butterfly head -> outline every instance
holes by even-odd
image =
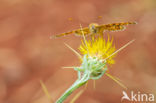
[[[89,25],[89,29],[92,34],[93,32],[93,34],[98,32],[98,27],[97,29],[98,25],[99,24],[93,23],[92,23]]]

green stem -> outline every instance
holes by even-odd
[[[65,93],[55,102],[57,103],[61,103],[69,96],[70,96],[71,93],[78,88],[84,85],[89,79],[89,74],[84,74],[83,76],[82,74],[82,78],[77,80],[69,89],[65,91]]]

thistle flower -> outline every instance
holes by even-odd
[[[87,78],[86,76],[87,80],[92,79],[97,79],[101,78],[103,74],[107,71],[107,64],[112,64],[114,63],[114,59],[113,58],[115,55],[116,54],[112,55],[115,51],[115,46],[113,44],[113,39],[110,40],[109,35],[107,41],[106,41],[102,36],[98,38],[92,37],[92,39],[87,41],[86,39],[85,41],[85,37],[83,42],[82,40],[82,43],[79,48],[80,52],[83,54],[83,58],[81,59],[82,61],[82,65],[80,67],[76,67],[74,68],[77,72],[78,70],[78,77],[79,79],[83,78],[81,76],[82,72],[83,74],[87,74],[88,77]]]
[[[109,58],[106,60],[108,64],[114,64],[115,62],[113,58],[116,56],[114,55],[110,56],[114,51],[115,53],[116,47],[115,49],[115,45],[113,45],[113,39],[110,40],[109,36],[108,35],[108,39],[107,41],[100,36],[99,38],[95,39],[95,37],[92,37],[92,39],[88,41],[82,41],[82,43],[79,48],[80,52],[84,55],[88,54],[89,57],[98,57],[96,58],[103,60],[101,59]]]
[[[114,64],[114,59],[113,59],[117,53],[130,44],[134,41],[135,40],[133,40],[129,42],[125,45],[121,47],[121,48],[117,50],[116,51],[115,46],[113,43],[113,39],[110,40],[109,35],[107,40],[106,40],[101,37],[98,38],[92,37],[92,39],[87,41],[84,36],[84,41],[82,41],[82,43],[79,48],[80,51],[82,55],[81,55],[73,49],[68,45],[66,43],[66,46],[70,49],[81,59],[82,63],[79,67],[66,67],[69,68],[74,68],[74,70],[76,70],[78,74],[78,78],[74,84],[55,102],[58,103],[62,103],[73,91],[87,83],[90,79],[96,80],[100,78],[105,74],[112,79],[117,83],[124,88],[127,88],[122,84],[114,77],[107,73],[106,74],[107,68],[107,64]]]
[[[66,43],[66,46],[70,49],[81,59],[82,63],[79,67],[66,67],[69,68],[74,68],[74,70],[76,70],[78,74],[78,78],[74,84],[55,102],[58,103],[62,103],[73,91],[87,83],[90,79],[96,80],[100,78],[105,74],[112,79],[117,83],[124,88],[127,88],[122,84],[114,77],[107,73],[106,74],[107,69],[107,65],[109,64],[113,64],[115,63],[114,58],[117,53],[130,44],[134,41],[135,40],[133,40],[129,42],[125,45],[116,51],[115,46],[113,43],[113,39],[110,40],[110,39],[109,35],[107,40],[104,40],[102,36],[97,38],[93,37],[92,38],[92,39],[87,41],[84,36],[84,40],[83,40],[81,45],[80,45],[79,49],[82,55],[81,55],[73,49],[68,45]]]

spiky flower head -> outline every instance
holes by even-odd
[[[114,77],[107,73],[107,64],[113,64],[114,62],[114,60],[113,59],[116,54],[124,48],[133,42],[135,40],[133,40],[129,42],[125,45],[120,48],[121,49],[116,50],[114,45],[113,43],[113,39],[110,40],[109,35],[107,40],[103,39],[103,37],[102,36],[97,38],[93,37],[92,38],[91,40],[86,41],[85,37],[83,34],[84,40],[82,43],[79,48],[80,52],[84,55],[82,56],[68,45],[66,43],[66,46],[70,48],[82,61],[82,63],[80,66],[72,67],[73,68],[77,71],[78,75],[78,79],[77,80],[62,96],[58,99],[56,103],[61,103],[75,90],[88,82],[88,80],[92,79],[95,80],[99,79],[105,74],[112,79],[121,86],[126,89],[126,87],[122,84]]]
[[[108,63],[106,64],[113,64],[115,63],[114,59],[113,59],[115,55],[110,56],[112,55],[110,54],[113,54],[115,51],[116,50],[114,45],[113,43],[113,39],[110,40],[110,39],[109,35],[106,41],[103,37],[97,37],[99,38],[92,37],[92,39],[87,41],[88,40],[82,41],[82,43],[79,48],[80,52],[84,55],[86,55],[86,54],[90,57],[95,57],[99,59],[100,60],[106,59],[107,58],[106,62]]]

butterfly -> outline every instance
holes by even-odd
[[[103,32],[110,31],[110,32],[115,31],[120,31],[125,30],[127,25],[134,24],[138,24],[135,22],[125,22],[121,23],[117,23],[107,24],[99,25],[96,23],[92,23],[88,25],[90,26],[78,29],[63,33],[51,36],[53,37],[51,38],[55,38],[65,36],[70,34],[74,34],[78,36],[83,36],[83,35],[85,36],[98,34],[102,34]]]

